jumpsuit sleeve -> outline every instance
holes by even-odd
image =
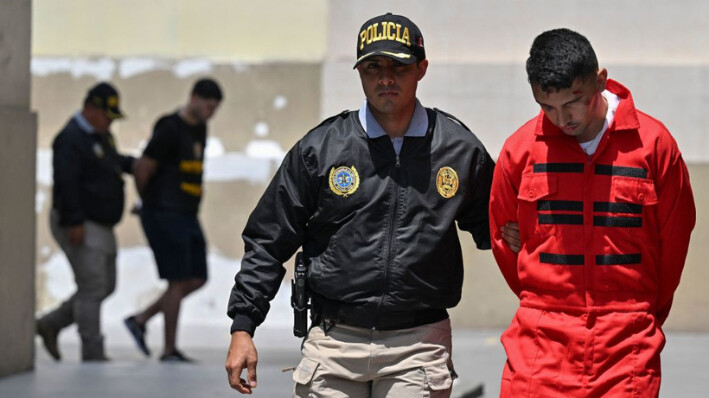
[[[297,143],[288,153],[279,169],[251,214],[242,235],[245,245],[245,253],[241,263],[241,268],[235,277],[235,282],[230,295],[227,314],[233,319],[231,332],[238,330],[246,331],[253,336],[255,328],[263,322],[270,307],[269,302],[275,297],[285,273],[283,263],[289,259],[302,244],[306,226],[314,211],[317,198],[317,182],[312,178],[301,150],[301,144]]]
[[[658,204],[657,208],[659,225],[660,246],[659,293],[657,304],[657,318],[660,324],[664,323],[668,316],[672,303],[674,293],[679,284],[687,253],[690,239],[690,234],[696,222],[696,211],[687,168],[674,142],[672,142],[672,150],[666,161],[667,165],[661,164],[659,168],[662,174],[657,178]]]
[[[81,184],[81,156],[75,142],[71,141],[71,136],[64,134],[59,134],[53,144],[53,174],[56,196],[55,201],[62,225],[73,226],[83,224],[85,220],[85,214],[80,202]]]
[[[461,213],[463,216],[458,218],[458,225],[461,230],[469,231],[472,235],[478,249],[482,250],[486,250],[490,249],[488,205],[493,172],[495,166],[494,162],[481,144],[475,151],[475,160],[471,163],[474,168],[472,174],[472,178],[465,206]]]
[[[512,251],[504,241],[501,235],[501,227],[509,222],[518,222],[517,217],[517,190],[509,178],[509,173],[506,169],[508,163],[505,157],[505,149],[503,148],[494,171],[489,205],[490,221],[490,229],[492,250],[497,263],[507,283],[513,292],[518,296],[521,294],[521,286],[517,270],[517,254]]]

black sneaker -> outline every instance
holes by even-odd
[[[41,338],[44,346],[46,350],[55,361],[60,361],[61,357],[60,353],[58,349],[58,331],[51,328],[45,325],[38,320],[36,323],[36,332]]]
[[[140,351],[145,355],[149,357],[150,355],[150,351],[147,346],[145,342],[145,338],[146,330],[145,326],[139,324],[135,318],[135,316],[131,316],[125,319],[124,318],[124,323],[134,340]]]
[[[196,361],[195,360],[187,357],[182,353],[176,349],[169,354],[165,354],[160,357],[160,361],[165,362],[176,362],[189,363],[193,363]]]

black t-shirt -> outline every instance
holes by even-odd
[[[200,124],[195,126],[187,124],[176,112],[160,118],[155,125],[152,137],[142,155],[158,161],[157,171],[146,187],[142,199],[145,207],[152,208],[174,210],[197,215],[202,194],[202,182],[204,151],[207,133],[205,124]]]

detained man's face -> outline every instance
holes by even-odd
[[[584,78],[576,78],[571,87],[545,92],[538,83],[531,86],[535,100],[540,106],[546,117],[555,125],[561,129],[564,134],[574,137],[580,142],[586,142],[595,138],[602,128],[605,119],[606,107],[605,101],[601,93],[605,90],[607,71],[601,68],[597,74]]]
[[[373,56],[357,66],[364,92],[372,111],[375,115],[379,114],[396,115],[414,106],[418,81],[422,79],[427,69],[428,61],[425,60],[408,65],[403,64],[388,57],[382,56]]]
[[[192,95],[190,102],[190,112],[195,119],[202,123],[206,123],[215,113],[220,104],[220,101],[216,99],[210,98],[209,99],[200,97],[197,95]]]

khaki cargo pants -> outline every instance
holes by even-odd
[[[326,334],[321,326],[311,328],[302,346],[302,359],[292,376],[295,383],[293,397],[304,398],[383,398],[423,397],[444,398],[450,397],[454,371],[451,359],[451,335],[450,320],[446,319],[435,323],[403,330],[383,331],[340,325],[333,326]]]
[[[74,323],[77,324],[82,343],[82,360],[102,359],[105,355],[103,337],[101,330],[100,314],[102,301],[114,291],[116,283],[116,241],[114,233],[111,227],[104,226],[88,220],[84,223],[85,229],[84,241],[81,245],[73,246],[69,244],[68,235],[68,229],[59,225],[57,212],[53,210],[50,217],[50,227],[54,237],[66,255],[73,271],[77,287],[77,291],[57,308],[40,318],[38,322],[49,328],[58,331]]]

